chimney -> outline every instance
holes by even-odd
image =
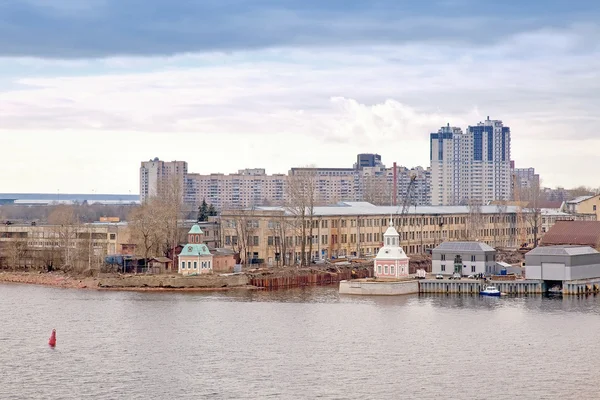
[[[396,162],[394,162],[393,165],[393,206],[397,206],[397,173]]]

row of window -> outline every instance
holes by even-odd
[[[198,262],[194,260],[193,264],[191,261],[187,261],[187,269],[191,270],[192,269],[197,270],[198,268]],[[202,261],[200,264],[200,268],[203,269],[210,269],[211,267],[211,261]],[[181,261],[180,266],[182,270],[186,270],[186,261]]]
[[[386,274],[395,275],[395,266],[391,265],[392,266],[384,265],[383,268],[383,274]],[[378,274],[382,274],[382,265],[378,265],[377,270]]]
[[[446,265],[442,264],[441,267],[441,271],[444,272],[446,271]],[[472,265],[471,268],[471,272],[474,273],[476,272],[476,266]]]

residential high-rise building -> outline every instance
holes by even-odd
[[[539,174],[535,174],[535,168],[513,168],[514,182],[514,189],[535,188],[539,187],[540,183],[540,179]]]
[[[199,204],[204,200],[218,209],[228,208],[233,209],[272,204],[280,205],[284,203],[285,197],[285,185],[287,177],[283,174],[268,175],[263,168],[239,170],[236,174],[227,174],[216,173],[205,175],[192,173],[187,175],[185,182],[185,204]]]
[[[183,161],[175,161],[167,162],[159,160],[159,158],[155,158],[149,161],[141,162],[140,171],[140,201],[143,202],[154,196],[164,195],[165,190],[173,188],[173,185],[180,185],[180,191],[183,195],[183,187],[187,173],[187,162]]]
[[[488,117],[485,121],[469,127],[465,133],[459,128],[448,125],[437,132],[430,135],[430,153],[432,184],[432,205],[452,205],[476,203],[483,204],[496,200],[510,200],[512,195],[511,188],[510,128],[504,126],[501,120],[492,120]]]
[[[263,168],[244,169],[232,174],[213,173],[209,174],[187,173],[187,163],[179,161],[167,162],[161,161],[157,158],[141,164],[140,173],[140,185],[141,201],[164,192],[165,184],[176,178],[181,180],[184,204],[197,207],[204,200],[218,209],[235,209],[269,205],[284,206],[288,200],[287,193],[288,177],[300,174],[314,174],[316,196],[315,200],[318,205],[333,204],[344,201],[366,201],[381,205],[392,205],[394,182],[394,169],[384,167],[378,154],[359,154],[354,168],[291,168],[288,174],[267,174]],[[411,169],[396,166],[396,184],[398,204],[403,204],[411,177],[416,177],[411,190],[410,205],[429,205],[431,201],[431,175],[429,170],[419,167]]]

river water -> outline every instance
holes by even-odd
[[[557,299],[536,297],[522,298],[480,298],[476,296],[414,296],[377,298],[338,296],[336,287],[318,287],[271,292],[235,291],[212,293],[152,293],[106,292],[0,284],[0,399],[434,399],[600,399],[600,344],[600,297]],[[47,344],[52,328],[57,328],[57,346],[52,350]]]

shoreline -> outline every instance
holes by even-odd
[[[195,287],[146,286],[143,286],[143,281],[148,276],[140,275],[125,276],[115,275],[111,275],[107,277],[86,277],[74,276],[61,272],[37,272],[15,271],[0,271],[0,284],[31,285],[67,289],[109,291],[152,292],[205,292],[226,291],[234,289],[249,290],[258,290],[262,289],[250,285],[230,286],[224,287],[220,286],[210,287],[203,286]],[[129,280],[139,281],[140,286],[103,286],[103,281],[125,278]]]

